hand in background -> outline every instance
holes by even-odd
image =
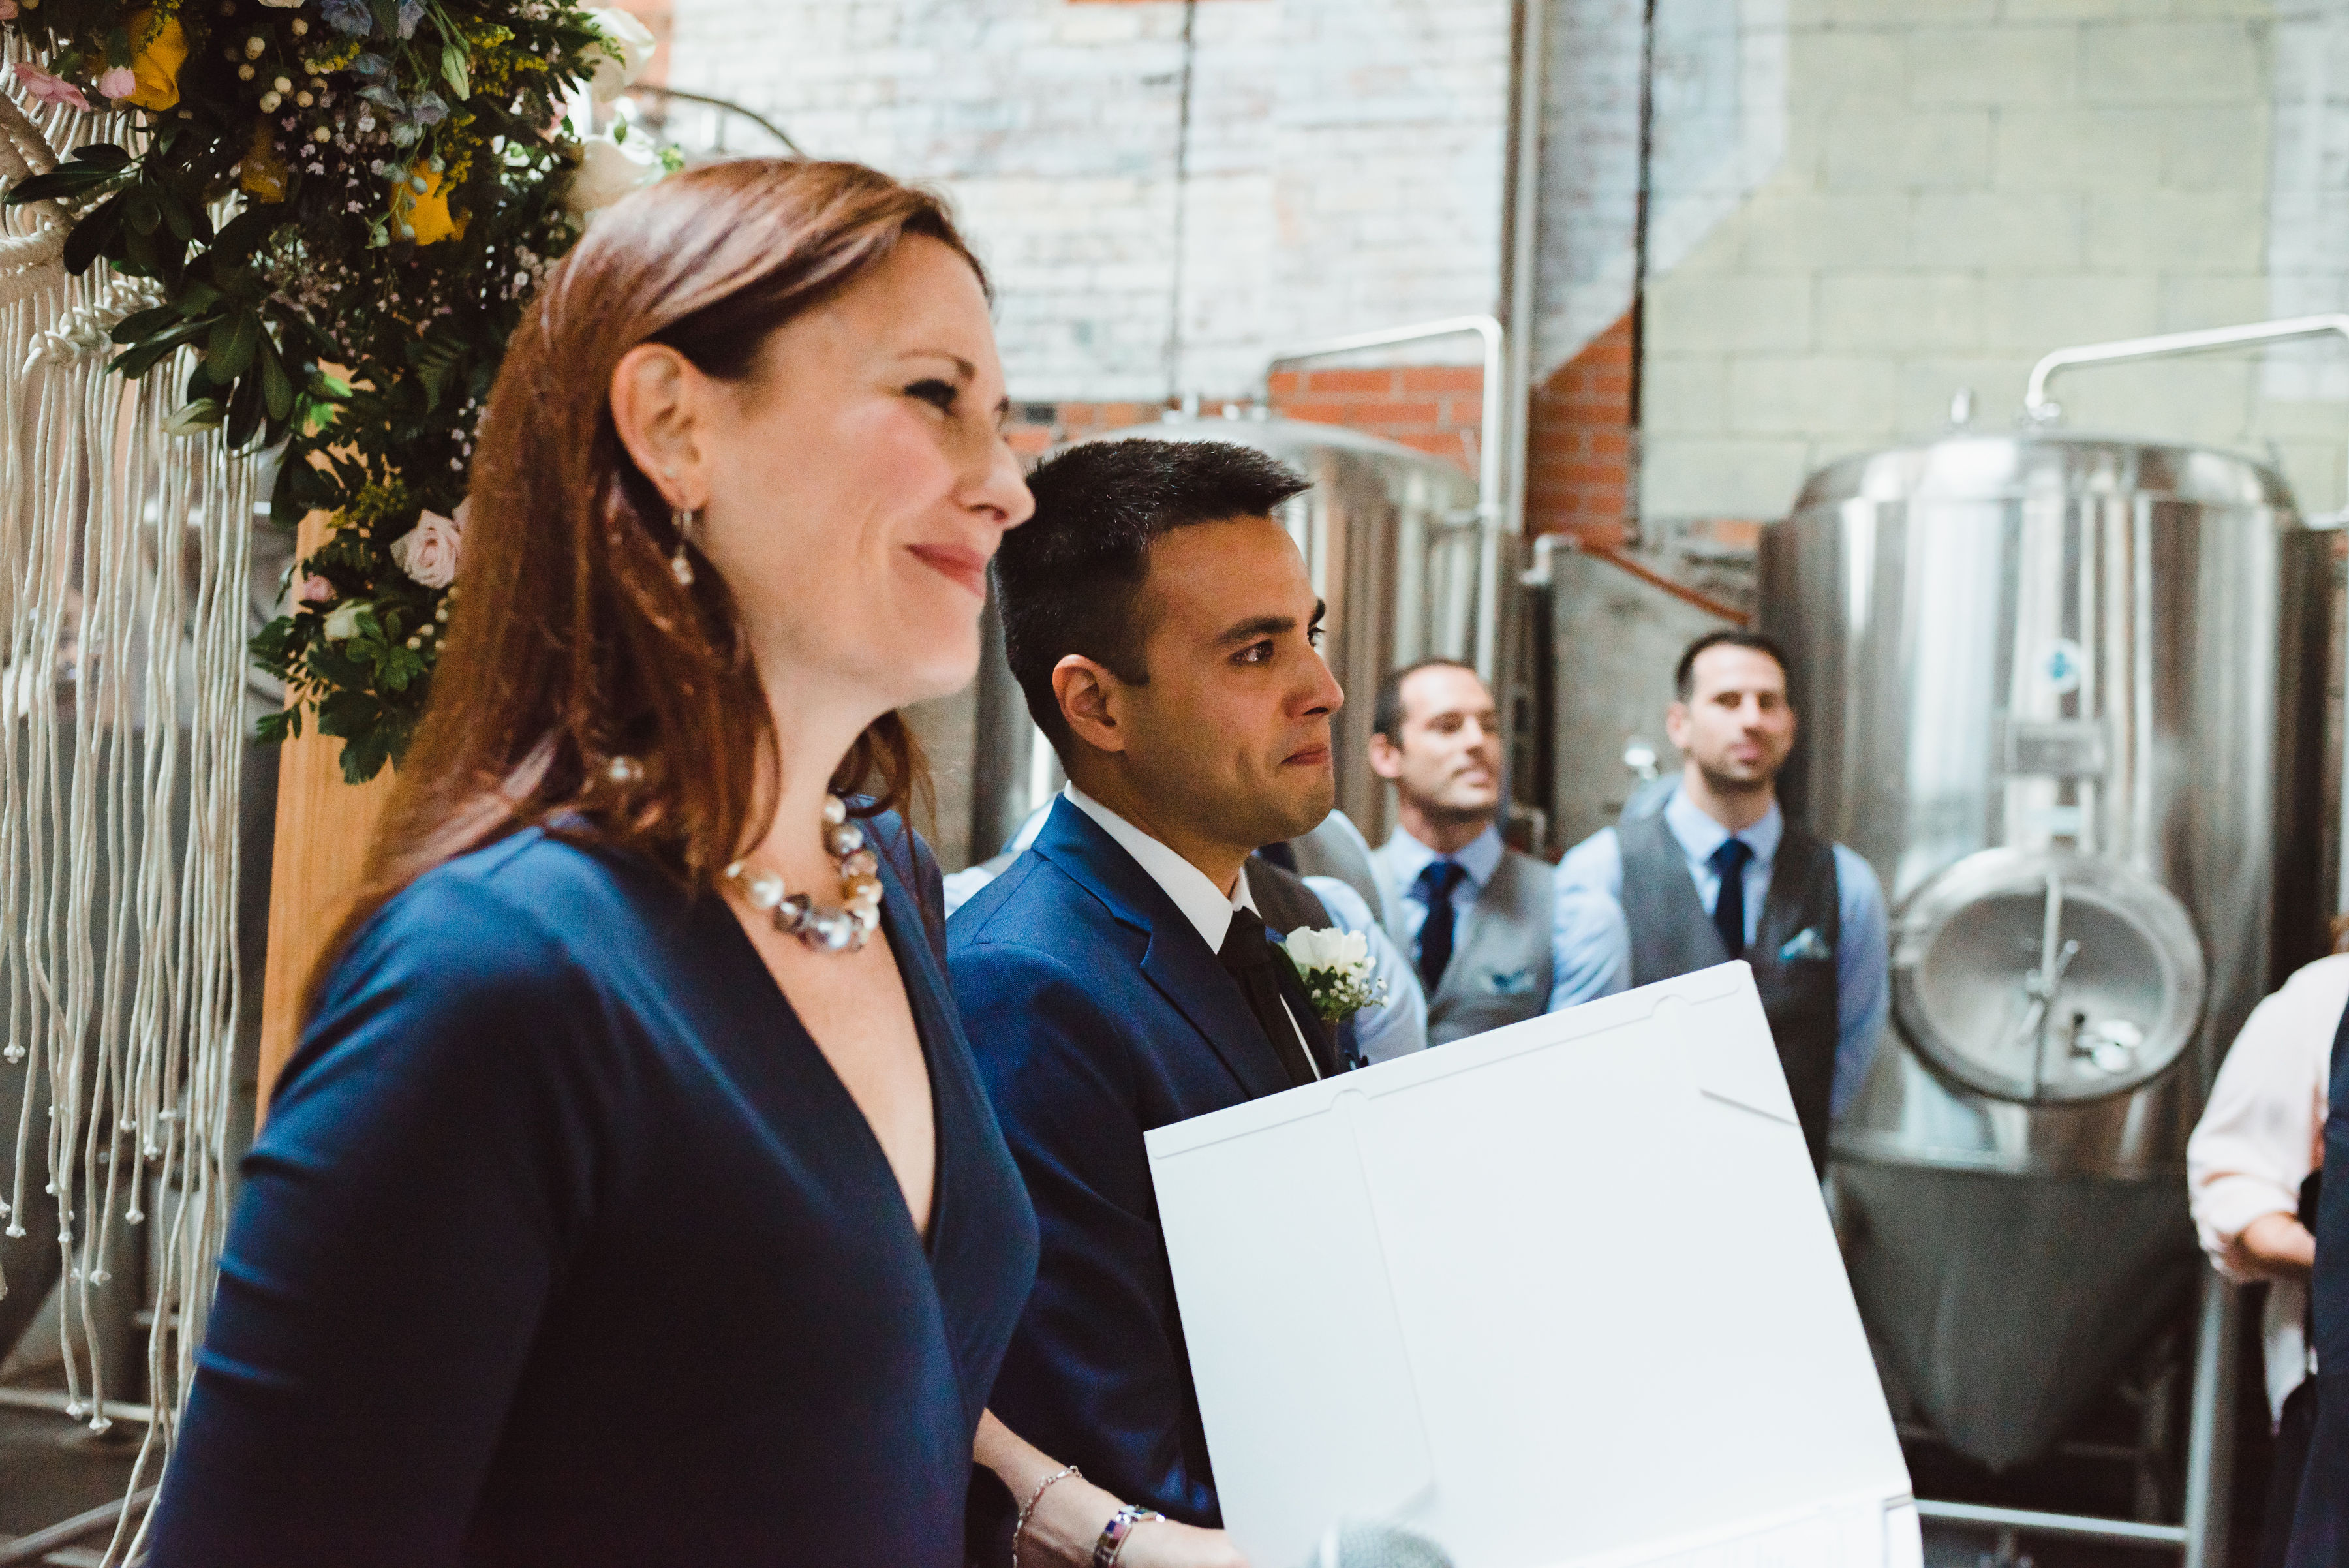
[[[2305,1281],[2310,1277],[2314,1262],[2315,1241],[2310,1231],[2292,1214],[2275,1212],[2261,1216],[2245,1227],[2230,1249],[2241,1270],[2269,1278]]]

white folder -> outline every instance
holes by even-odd
[[[1225,1521],[1256,1568],[1300,1568],[1333,1521],[1391,1521],[1429,1537],[1462,1568],[1919,1568],[1922,1555],[1909,1480],[1749,969],[1741,961],[1682,977],[1153,1131],[1148,1152]]]

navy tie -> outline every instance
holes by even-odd
[[[1454,916],[1452,902],[1453,892],[1466,875],[1465,867],[1446,858],[1435,858],[1423,867],[1415,883],[1415,889],[1427,912],[1420,934],[1419,969],[1427,992],[1432,996],[1440,984],[1454,950]]]
[[[1712,917],[1730,960],[1741,959],[1746,945],[1744,870],[1754,856],[1751,847],[1733,836],[1723,841],[1709,858],[1709,864],[1719,878],[1719,890]]]

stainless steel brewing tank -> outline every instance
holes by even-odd
[[[1836,1188],[1855,1288],[1894,1390],[1959,1450],[1996,1466],[2033,1458],[2095,1392],[2194,1277],[2182,1177],[2184,1143],[2219,1058],[2260,997],[2321,947],[2324,550],[2271,469],[2220,451],[2055,435],[1952,438],[1843,461],[1819,472],[1762,544],[1760,624],[1786,645],[1802,737],[1782,784],[1790,813],[1869,859],[1893,909],[1893,1017],[1874,1072],[1835,1136]]]
[[[1481,541],[1475,480],[1462,469],[1407,447],[1342,427],[1244,413],[1238,418],[1178,416],[1094,438],[1233,441],[1262,451],[1299,471],[1313,487],[1278,509],[1278,515],[1299,544],[1316,590],[1327,605],[1323,653],[1348,697],[1334,723],[1339,805],[1374,845],[1389,831],[1389,793],[1366,763],[1375,689],[1388,670],[1431,655],[1474,660],[1479,616],[1478,558]],[[1505,550],[1501,582],[1516,582],[1514,554]],[[1493,611],[1506,616],[1514,596],[1504,594]],[[1504,623],[1495,644],[1507,649],[1510,627]]]

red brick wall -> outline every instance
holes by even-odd
[[[1526,533],[1570,532],[1588,543],[1614,548],[1626,541],[1624,518],[1631,441],[1631,342],[1628,313],[1532,391],[1529,416]]]
[[[1271,402],[1277,412],[1288,418],[1346,426],[1414,448],[1474,473],[1477,466],[1482,413],[1482,370],[1479,367],[1426,366],[1370,369],[1335,369],[1280,372],[1271,379]],[[1011,431],[1012,444],[1025,455],[1040,455],[1056,442],[1158,420],[1164,406],[1154,403],[1015,403]],[[1202,410],[1211,415],[1231,400],[1203,399]]]

